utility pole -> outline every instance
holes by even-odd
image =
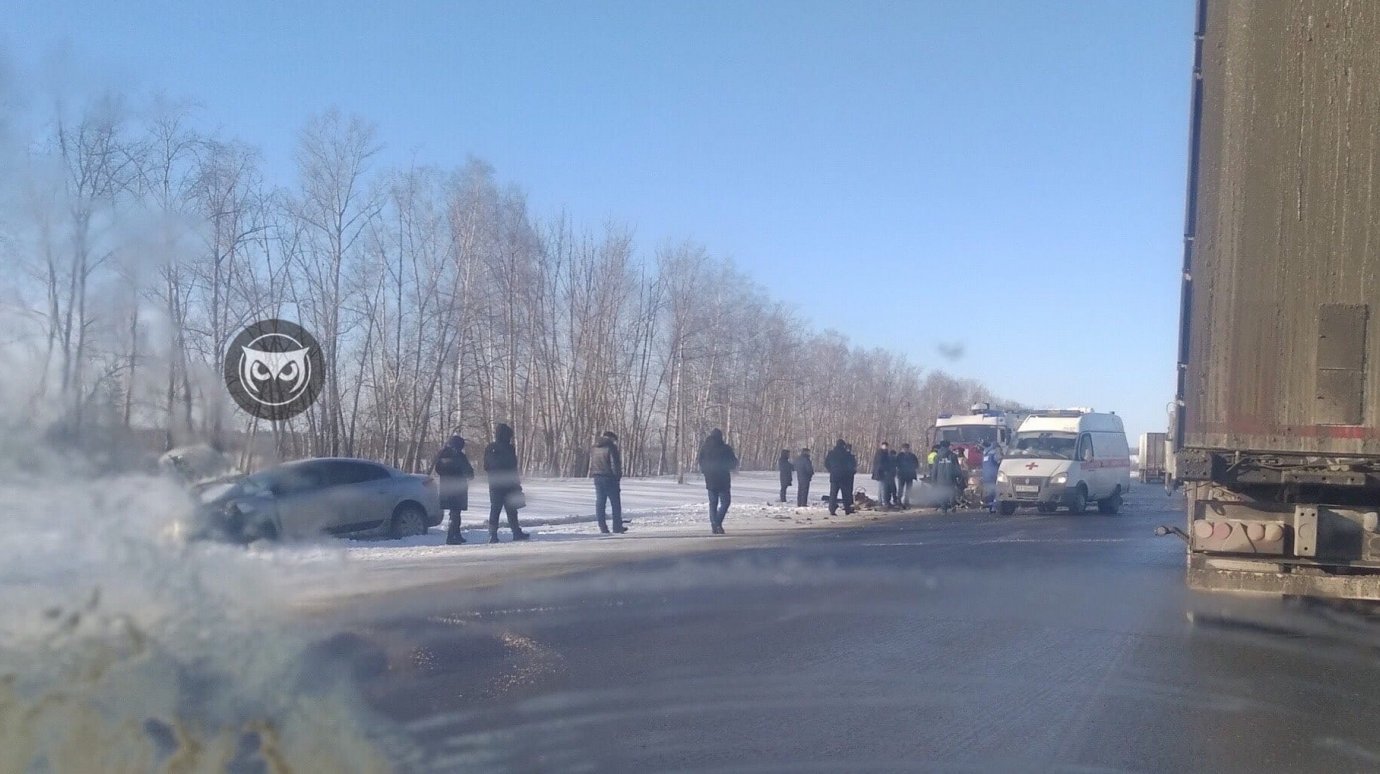
[[[684,421],[683,410],[683,393],[682,389],[683,379],[682,375],[684,358],[683,357],[683,342],[678,342],[677,350],[675,378],[676,404],[676,434],[675,439],[677,484],[685,484],[685,477],[683,463],[684,458],[682,437]]]

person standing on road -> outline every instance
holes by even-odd
[[[594,481],[596,500],[596,514],[600,532],[606,534],[610,533],[606,518],[606,509],[611,505],[613,521],[613,533],[621,534],[627,531],[622,519],[621,502],[621,454],[616,442],[618,437],[611,431],[606,431],[596,442],[591,451],[590,460],[590,474]]]
[[[789,450],[782,448],[778,461],[778,467],[780,487],[780,493],[779,500],[782,504],[787,502],[787,490],[792,485],[793,481],[794,466],[790,458]]]
[[[806,507],[809,502],[809,494],[810,482],[814,474],[814,469],[809,448],[802,448],[794,464],[797,482],[797,507]]]
[[[878,481],[878,502],[883,507],[891,507],[895,500],[895,485],[896,481],[895,460],[887,442],[883,441],[879,446],[873,457],[871,479]]]
[[[981,470],[981,479],[984,496],[984,503],[990,513],[996,511],[997,481],[1001,460],[1000,448],[989,440],[983,443],[983,450]]]
[[[856,458],[843,439],[838,439],[833,449],[829,451],[825,458],[825,467],[830,479],[828,506],[830,515],[835,515],[841,499],[846,515],[854,512],[852,487],[857,465]]]
[[[436,455],[433,462],[433,471],[438,478],[438,486],[441,510],[448,511],[449,523],[447,533],[447,544],[454,545],[466,543],[461,531],[461,512],[468,508],[468,493],[469,485],[475,474],[474,469],[464,452],[465,439],[456,431]]]
[[[513,542],[527,540],[530,536],[520,528],[518,521],[518,510],[526,504],[521,486],[518,461],[514,443],[514,431],[509,425],[500,423],[495,426],[495,440],[486,447],[484,454],[484,468],[488,478],[490,502],[489,527],[490,543],[498,543],[499,515],[505,511]]]
[[[902,508],[910,508],[910,495],[913,485],[919,474],[919,459],[912,451],[909,443],[904,443],[896,458],[897,497]]]
[[[712,534],[724,534],[723,522],[731,503],[731,473],[738,465],[738,460],[732,448],[724,439],[722,430],[715,428],[708,435],[700,448],[697,458],[697,464],[705,479],[706,489],[708,493]]]
[[[951,449],[948,440],[940,441],[933,465],[933,481],[942,512],[951,511],[964,484],[962,468],[960,462]]]

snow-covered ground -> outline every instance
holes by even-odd
[[[623,480],[622,485],[623,516],[629,527],[627,535],[668,537],[710,534],[706,493],[700,476],[687,476],[686,485],[677,485],[674,476]],[[788,490],[788,504],[778,503],[779,485],[776,472],[748,472],[734,476],[731,506],[725,524],[726,530],[771,530],[853,523],[879,516],[874,513],[830,517],[822,498],[827,492],[827,479],[812,481],[811,504],[803,509],[795,506],[796,488]],[[587,478],[568,479],[530,479],[522,483],[528,504],[520,513],[520,524],[533,535],[533,543],[619,538],[601,535],[597,525],[592,481]],[[481,483],[470,490],[471,509],[463,512],[464,535],[471,545],[449,547],[445,542],[447,523],[431,530],[427,535],[401,540],[350,541],[346,552],[351,559],[377,561],[452,555],[458,550],[490,549],[487,531],[489,504],[486,486]],[[510,538],[504,516],[500,518],[500,539],[506,543]]]
[[[816,477],[807,508],[794,506],[795,488],[788,491],[789,504],[779,504],[776,472],[749,472],[734,476],[731,507],[725,522],[726,536],[711,536],[703,479],[688,476],[686,485],[678,485],[673,477],[623,480],[623,511],[630,532],[620,535],[601,535],[595,522],[593,488],[590,479],[528,479],[523,484],[528,506],[520,512],[520,522],[533,539],[513,544],[504,519],[500,521],[500,545],[489,544],[487,530],[488,498],[483,483],[471,490],[471,510],[464,511],[466,545],[446,545],[446,523],[421,536],[400,540],[332,540],[257,546],[251,554],[273,565],[274,571],[295,574],[293,604],[335,607],[352,599],[438,583],[476,587],[522,578],[538,577],[612,562],[684,555],[748,541],[769,540],[785,531],[862,525],[892,516],[878,510],[830,516],[822,497],[827,493],[826,478]],[[858,485],[873,484],[859,477]]]

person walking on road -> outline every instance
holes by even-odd
[[[809,448],[802,448],[799,455],[795,461],[794,466],[797,482],[797,507],[806,507],[809,502],[809,496],[810,482],[814,474],[814,469]]]
[[[724,439],[722,430],[715,428],[708,435],[702,445],[697,456],[697,464],[705,479],[705,484],[708,494],[712,534],[725,534],[723,522],[731,503],[731,475],[738,465],[738,460],[732,448]]]
[[[857,465],[856,458],[843,439],[838,439],[834,447],[826,454],[825,467],[830,479],[828,506],[830,515],[836,515],[841,499],[845,514],[854,513],[853,502],[853,478],[856,473]]]
[[[438,478],[440,508],[448,512],[449,522],[447,533],[447,544],[454,545],[466,543],[461,531],[461,515],[468,507],[468,488],[476,472],[464,452],[465,440],[457,431],[436,454],[433,463],[433,471]]]
[[[779,498],[779,502],[783,503],[787,503],[787,490],[792,486],[793,480],[794,466],[790,458],[789,450],[782,448],[778,461],[778,468],[780,488]]]
[[[904,443],[896,457],[897,497],[901,508],[910,508],[910,495],[913,485],[919,474],[920,460],[913,452],[909,443]]]
[[[871,479],[878,481],[878,503],[883,507],[889,508],[894,505],[896,480],[895,459],[886,441],[882,441],[873,457]]]
[[[512,534],[512,541],[528,540],[530,536],[520,528],[518,521],[518,510],[526,504],[521,486],[518,461],[514,443],[514,431],[509,425],[500,423],[495,426],[495,440],[486,447],[484,454],[484,468],[488,478],[490,502],[489,527],[490,543],[498,543],[499,515],[506,511],[508,525]]]
[[[596,515],[601,534],[609,534],[610,530],[606,518],[606,510],[611,506],[613,523],[612,532],[620,534],[628,531],[623,522],[621,506],[621,479],[622,473],[621,454],[617,444],[617,436],[611,431],[606,431],[596,442],[591,451],[590,460],[590,474],[594,482],[596,501]]]

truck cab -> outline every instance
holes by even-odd
[[[1021,507],[1035,507],[1040,513],[1051,513],[1061,506],[1074,514],[1082,514],[1092,503],[1104,514],[1117,514],[1130,484],[1130,452],[1121,418],[1113,414],[1074,410],[1039,412],[1028,417],[1014,434],[998,473],[997,496],[999,510],[1004,515],[1012,515]]]

